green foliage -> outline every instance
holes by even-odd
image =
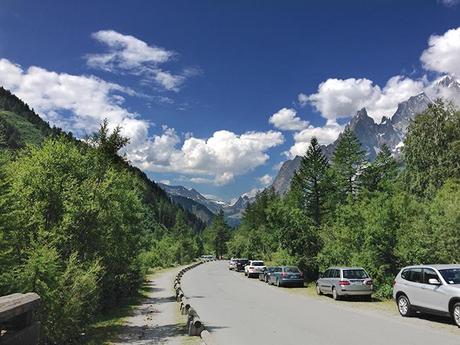
[[[78,261],[76,254],[71,254],[67,260],[62,261],[56,249],[51,247],[38,245],[29,249],[25,254],[25,259],[23,264],[16,269],[15,282],[20,292],[36,291],[42,299],[41,310],[38,315],[42,326],[42,343],[63,343],[77,337],[82,328],[93,318],[97,307],[99,288],[98,283],[101,272],[101,267],[98,262],[83,264]]]
[[[460,112],[438,100],[414,120],[409,127],[404,152],[405,162],[400,167],[384,144],[374,162],[365,162],[361,145],[349,128],[341,136],[330,166],[325,161],[315,140],[311,144],[298,172],[295,176],[289,193],[281,199],[268,191],[262,192],[244,214],[242,223],[229,244],[229,251],[234,255],[262,258],[273,264],[296,264],[304,271],[308,279],[315,279],[318,270],[337,265],[364,267],[375,281],[377,297],[391,297],[393,277],[402,266],[425,263],[460,263],[459,247],[460,243]]]
[[[68,343],[74,341],[96,314],[117,305],[136,291],[148,269],[155,266],[168,266],[192,260],[197,255],[196,233],[189,215],[161,196],[158,202],[152,194],[154,187],[148,183],[133,170],[126,168],[126,162],[114,156],[110,156],[101,144],[93,147],[78,144],[72,139],[64,137],[46,139],[41,147],[29,146],[13,156],[6,151],[0,151],[0,264],[11,269],[0,272],[0,295],[16,292],[36,291],[42,298],[43,302],[39,317],[43,324],[42,343]],[[162,205],[169,216],[175,214],[169,229],[158,222]]]
[[[391,152],[386,144],[383,144],[375,160],[367,166],[365,168],[360,178],[360,182],[362,187],[371,192],[376,191],[382,191],[390,189],[395,182],[398,174],[398,165],[396,161],[392,156]]]
[[[212,250],[218,258],[223,257],[227,252],[227,243],[230,239],[231,235],[229,226],[227,225],[225,221],[223,212],[221,212],[215,216],[210,226],[205,230],[204,235],[205,240],[207,243],[207,248],[212,249]]]
[[[337,194],[337,200],[344,201],[346,200],[348,196],[356,196],[359,190],[359,176],[363,170],[365,162],[365,152],[362,148],[360,143],[353,131],[349,128],[346,128],[342,134],[341,134],[332,158],[332,163],[331,167],[333,172],[334,182]]]
[[[314,222],[317,227],[321,227],[322,219],[327,211],[327,202],[326,198],[330,183],[329,174],[329,164],[316,138],[312,138],[311,142],[306,154],[302,159],[299,170],[295,174],[291,183],[291,187],[289,192],[296,203]]]
[[[406,165],[406,185],[409,191],[419,196],[430,196],[437,189],[449,178],[460,178],[460,112],[455,110],[451,104],[446,104],[441,100],[439,100],[430,105],[426,111],[416,117],[409,126],[408,133],[404,142],[404,148],[403,152]]]

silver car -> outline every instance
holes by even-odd
[[[456,325],[460,327],[460,265],[419,265],[406,267],[399,272],[394,281],[393,288],[393,296],[396,301],[400,314],[405,317],[413,315],[416,312],[422,312],[452,317]]]
[[[325,294],[331,294],[335,301],[344,296],[362,296],[368,298],[370,301],[373,290],[373,282],[372,280],[364,269],[359,267],[331,267],[324,272],[316,282],[316,290],[318,295]]]

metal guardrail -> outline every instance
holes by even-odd
[[[40,297],[35,293],[29,293],[23,294],[18,293],[0,297],[0,345],[34,345],[38,344],[39,336],[39,323],[34,320],[34,313],[40,303]]]

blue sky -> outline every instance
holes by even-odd
[[[34,107],[45,119],[81,136],[92,131],[105,116],[114,124],[120,124],[133,139],[126,153],[131,161],[145,170],[154,179],[195,188],[204,194],[229,200],[254,188],[262,188],[275,174],[279,163],[305,150],[312,135],[318,136],[323,143],[331,142],[352,114],[362,106],[366,106],[376,121],[393,112],[398,101],[422,91],[431,80],[444,73],[458,74],[451,57],[456,56],[460,22],[460,8],[455,0],[358,1],[144,1],[39,1],[3,0],[0,5],[0,82]]]

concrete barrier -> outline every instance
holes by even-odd
[[[5,345],[34,345],[38,344],[39,332],[39,323],[34,320],[34,314],[40,303],[40,297],[34,293],[21,294],[17,293],[11,295],[0,297],[0,344]]]
[[[191,336],[200,336],[205,344],[206,345],[215,345],[209,332],[205,328],[205,326],[195,309],[191,305],[191,301],[187,298],[182,290],[181,285],[181,279],[184,273],[202,264],[204,262],[198,262],[180,270],[175,278],[174,283],[174,289],[176,292],[176,300],[180,305],[180,310],[182,315],[187,315],[187,321],[186,325],[188,334]]]

